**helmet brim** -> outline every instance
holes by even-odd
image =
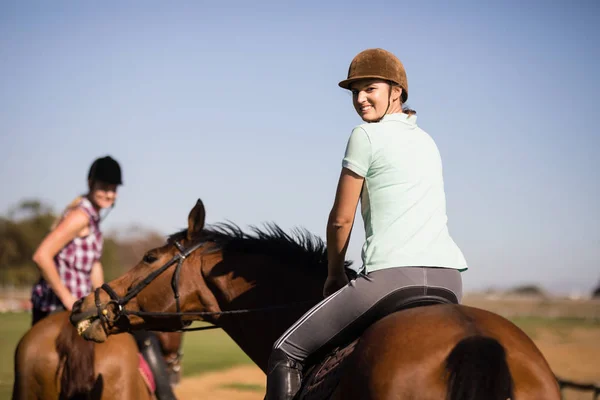
[[[350,90],[350,88],[351,84],[357,81],[368,79],[380,79],[387,82],[392,82],[398,85],[399,85],[399,83],[391,80],[388,78],[378,75],[366,75],[364,76],[359,76],[344,80],[338,83],[338,87],[339,86],[344,89]]]

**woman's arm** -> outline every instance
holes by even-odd
[[[92,287],[94,290],[99,287],[104,283],[104,278],[103,269],[102,265],[100,261],[95,261],[92,267],[91,274],[91,279]]]
[[[356,211],[356,210],[364,182],[364,178],[357,174],[346,168],[342,168],[339,180],[334,204],[329,216],[327,227],[328,277],[328,281],[333,281],[338,280],[340,284],[345,279],[347,283],[344,268],[344,262]]]
[[[54,292],[68,310],[71,310],[73,304],[76,299],[61,280],[54,262],[54,258],[59,251],[79,234],[89,223],[89,217],[82,209],[75,209],[66,216],[58,225],[54,230],[47,235],[37,249],[32,258],[39,268],[44,279],[47,281]]]

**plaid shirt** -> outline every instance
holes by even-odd
[[[102,257],[103,239],[99,226],[100,219],[98,213],[87,198],[83,197],[79,204],[72,209],[80,208],[89,216],[90,222],[88,235],[84,237],[77,237],[67,244],[54,258],[55,264],[62,281],[73,295],[78,299],[89,294],[92,290],[91,275],[92,265]],[[50,312],[55,310],[63,304],[52,290],[49,284],[42,278],[34,285],[32,292],[32,302],[33,308],[46,312]],[[66,210],[64,216],[71,210]]]

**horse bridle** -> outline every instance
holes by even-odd
[[[106,283],[99,287],[95,291],[95,304],[97,311],[97,316],[105,326],[113,326],[121,316],[126,315],[164,317],[170,317],[175,316],[179,317],[181,328],[173,330],[184,332],[220,328],[216,325],[191,328],[185,328],[186,324],[183,320],[183,316],[214,316],[247,313],[261,311],[269,311],[314,303],[314,301],[306,301],[280,305],[259,308],[219,311],[214,311],[182,312],[180,307],[179,284],[180,271],[184,260],[188,257],[195,251],[212,241],[201,241],[192,245],[186,249],[178,241],[173,241],[173,244],[179,252],[165,264],[151,273],[140,282],[128,290],[126,294],[122,297],[118,296],[114,290]],[[177,264],[171,282],[171,286],[173,290],[176,307],[176,312],[156,312],[134,311],[125,309],[124,306],[147,286],[157,277],[174,264]],[[103,306],[100,301],[100,290],[104,290],[111,299]],[[108,308],[113,307],[113,315],[111,318]],[[208,254],[208,252],[203,252],[203,254]]]
[[[106,283],[95,290],[95,302],[97,313],[103,324],[112,325],[123,315],[148,316],[179,316],[180,324],[182,328],[186,325],[183,320],[184,315],[202,315],[215,314],[210,312],[196,313],[185,313],[181,312],[179,289],[179,281],[180,271],[184,260],[194,252],[206,244],[208,241],[201,241],[193,245],[186,249],[177,241],[172,241],[178,252],[166,264],[151,273],[140,282],[128,290],[126,294],[122,297],[118,296],[114,290]],[[171,286],[173,290],[176,307],[176,313],[158,312],[148,312],[125,310],[124,306],[160,275],[175,263],[177,264],[171,282]],[[102,289],[109,295],[110,300],[103,306],[100,301],[100,290]],[[108,307],[113,307],[113,318],[109,317]],[[204,327],[205,330],[214,327]]]

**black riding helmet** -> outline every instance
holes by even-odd
[[[88,175],[88,180],[92,182],[96,181],[100,181],[111,184],[123,185],[120,164],[110,156],[106,156],[96,159],[91,166]]]

